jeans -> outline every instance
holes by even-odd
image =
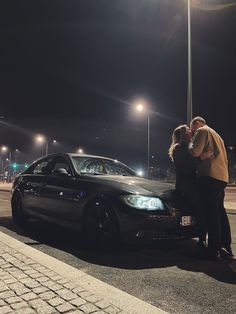
[[[224,190],[227,184],[224,182],[207,176],[203,176],[199,178],[199,183],[203,208],[206,224],[206,229],[208,233],[208,248],[211,252],[216,253],[222,247],[229,248],[231,245],[231,235],[230,226],[227,214],[224,205],[224,198],[225,194]]]

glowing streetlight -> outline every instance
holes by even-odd
[[[8,151],[8,147],[4,146],[2,146],[1,149],[2,152],[4,152]]]
[[[84,152],[85,151],[81,148],[80,148],[76,151],[80,154],[83,154]]]
[[[45,136],[41,135],[38,135],[35,137],[35,141],[40,144],[46,143],[45,144],[45,154],[48,155],[49,149],[49,143],[51,143],[56,144],[57,142],[57,140],[55,139],[50,142],[49,142]]]
[[[35,137],[35,141],[40,144],[46,143],[44,144],[46,144],[45,147],[45,153],[47,156],[48,152],[48,143],[45,137],[46,136],[38,135]]]

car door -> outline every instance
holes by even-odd
[[[52,156],[48,158],[44,158],[40,160],[31,166],[30,170],[23,177],[23,187],[24,185],[23,194],[23,200],[22,198],[23,206],[26,211],[30,212],[31,215],[36,216],[41,216],[43,213],[44,204],[45,200],[41,192],[42,188],[46,181],[47,176],[50,171],[50,166],[53,159]]]
[[[73,174],[73,171],[69,161],[65,156],[58,156],[53,160],[50,173],[47,177],[41,189],[41,197],[44,199],[43,210],[50,220],[65,225],[71,224],[73,221],[71,214],[73,200],[73,196],[76,192],[76,180]]]

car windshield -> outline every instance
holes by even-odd
[[[83,175],[81,174],[100,175],[115,175],[132,176],[136,176],[135,172],[125,165],[117,161],[103,158],[83,157],[77,156],[73,156],[72,159],[75,168],[78,174]]]

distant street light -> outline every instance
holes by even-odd
[[[147,176],[149,179],[150,171],[150,115],[151,111],[147,110],[142,103],[140,103],[136,105],[136,110],[140,112],[144,111],[147,115]]]
[[[80,154],[83,154],[84,152],[85,151],[81,148],[80,148],[76,151]]]

